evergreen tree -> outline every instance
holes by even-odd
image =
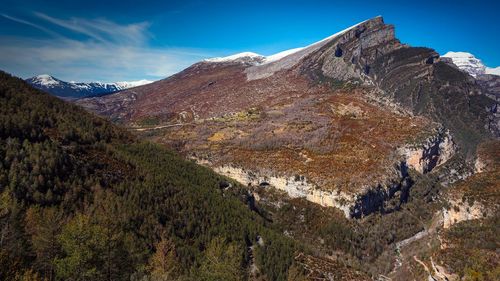
[[[105,275],[102,268],[103,262],[103,253],[107,250],[105,245],[106,237],[104,230],[99,226],[91,223],[90,218],[83,214],[78,214],[65,225],[59,238],[64,253],[63,257],[56,259],[56,269],[57,277],[64,280],[78,281],[82,280],[105,280]]]
[[[200,267],[200,271],[199,275],[200,280],[209,281],[225,280],[230,281],[235,281],[244,280],[245,273],[242,269],[242,249],[233,243],[228,243],[222,238],[216,236],[210,243],[204,253],[204,259]]]

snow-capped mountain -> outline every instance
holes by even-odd
[[[476,77],[479,75],[485,74],[500,75],[500,67],[492,68],[488,67],[483,64],[481,60],[477,59],[475,56],[470,53],[466,52],[451,52],[451,51],[442,56],[443,57],[450,58],[455,65],[460,69],[467,72],[474,77]]]
[[[68,82],[60,80],[50,75],[42,74],[25,80],[34,87],[59,97],[69,99],[75,99],[92,96],[99,96],[115,92],[122,90],[147,84],[153,82],[148,80],[130,81],[131,82],[126,81],[110,83],[92,82],[87,83],[81,82]]]

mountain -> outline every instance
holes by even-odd
[[[487,67],[478,59],[473,55],[469,53],[465,52],[452,52],[450,51],[443,55],[443,57],[451,59],[453,63],[460,69],[465,71],[471,75],[475,77],[485,74],[500,75],[500,67],[493,68]]]
[[[305,259],[327,268],[328,261],[339,259],[361,264],[364,271],[375,279],[410,280],[442,280],[479,274],[493,280],[494,276],[487,272],[495,268],[498,255],[491,246],[499,241],[491,233],[498,218],[498,170],[499,132],[498,102],[490,92],[497,85],[495,81],[482,82],[453,65],[449,58],[442,58],[434,49],[405,45],[396,38],[394,26],[385,23],[380,16],[355,25],[311,45],[268,56],[248,52],[201,61],[168,78],[146,85],[104,96],[80,99],[77,104],[136,132],[141,137],[170,147],[184,156],[248,187],[258,205],[267,210],[273,222],[281,226],[287,235],[312,247],[327,260]],[[481,238],[474,248],[466,241],[472,237],[462,234],[463,229],[474,229]],[[475,249],[483,254],[462,260]]]
[[[396,190],[404,190],[409,179],[406,170],[407,165],[424,174],[443,164],[457,154],[466,159],[473,158],[477,144],[498,132],[497,120],[492,111],[497,103],[481,93],[482,89],[473,78],[442,61],[433,49],[411,47],[400,43],[394,36],[394,27],[386,24],[379,17],[358,24],[311,45],[268,57],[252,53],[245,53],[202,61],[168,78],[143,86],[102,97],[83,99],[76,103],[101,115],[141,131],[149,131],[155,139],[176,149],[243,183],[268,183],[286,191],[292,196],[307,198],[322,205],[340,207],[348,217],[361,216],[380,209]],[[378,197],[365,206],[365,196],[369,196],[374,189]],[[302,180],[294,181],[296,174]]]
[[[103,83],[99,82],[92,82],[88,83],[78,82],[66,82],[46,74],[42,74],[25,80],[34,87],[59,97],[69,99],[75,99],[92,96],[97,96],[104,95],[122,90],[147,84],[153,82],[148,80],[143,80],[128,82]]]

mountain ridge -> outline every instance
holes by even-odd
[[[103,95],[134,87],[145,85],[154,82],[149,80],[128,81],[108,83],[96,82],[67,82],[56,78],[47,74],[42,74],[24,80],[39,90],[43,90],[61,98],[74,99],[82,98],[86,97]]]
[[[312,48],[313,49],[318,47],[330,40],[360,25],[361,25],[369,20],[366,20],[342,30],[320,40],[303,47],[298,47],[282,51],[268,56],[264,56],[253,52],[243,52],[231,55],[224,57],[218,57],[210,58],[200,61],[203,62],[213,63],[228,62],[236,62],[240,61],[245,58],[249,58],[256,61],[252,63],[256,65],[268,64],[273,62],[278,61],[283,58],[289,56],[308,48],[310,53]],[[382,19],[381,15],[370,20],[375,19]]]

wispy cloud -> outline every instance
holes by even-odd
[[[148,39],[150,35],[147,30],[150,24],[148,22],[144,22],[122,25],[103,19],[93,19],[71,18],[67,20],[55,18],[45,14],[37,12],[34,12],[36,16],[50,23],[77,33],[85,35],[93,39],[104,43],[109,42],[119,43],[136,44],[136,45],[144,43]]]
[[[121,80],[158,79],[168,76],[183,69],[193,63],[211,55],[202,50],[186,48],[161,48],[149,46],[148,41],[150,37],[148,29],[150,24],[146,22],[127,24],[122,25],[105,19],[84,19],[80,18],[60,19],[36,12],[35,16],[47,23],[43,26],[22,19],[14,18],[7,15],[2,16],[14,21],[39,29],[53,36],[42,39],[37,39],[20,36],[0,36],[0,68],[19,76],[26,77],[42,73],[48,73],[65,80],[79,80],[83,81],[98,80],[107,82]],[[64,37],[49,29],[50,24],[75,34],[86,35],[88,39],[77,39],[78,35]]]
[[[61,36],[57,33],[49,29],[42,26],[28,21],[4,14],[1,14],[1,16],[12,21],[19,23],[35,28],[44,32],[48,34],[56,37],[60,37]]]

